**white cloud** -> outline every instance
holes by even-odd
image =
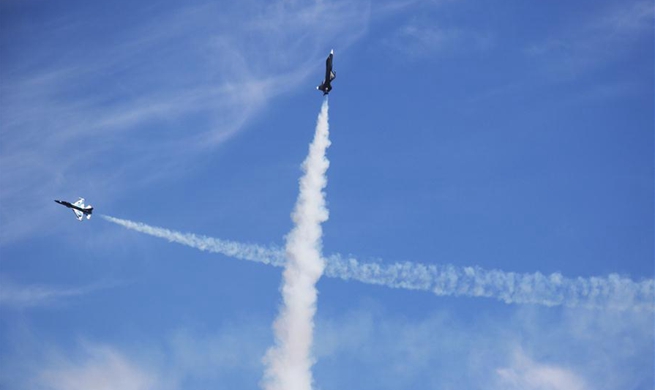
[[[336,305],[325,303],[317,319],[315,353],[319,360],[315,368],[316,388],[333,389],[352,387],[363,389],[430,388],[449,389],[538,390],[584,389],[605,390],[650,389],[654,378],[654,340],[652,315],[644,313],[622,313],[569,309],[529,308],[511,309],[486,305],[474,314],[462,317],[441,306],[433,311],[421,313],[411,309],[399,311],[395,304],[393,311],[385,303],[368,300]],[[119,388],[150,389],[216,388],[229,383],[239,388],[256,388],[263,368],[261,358],[271,341],[269,319],[249,316],[224,324],[209,332],[186,328],[179,329],[166,336],[156,335],[124,340],[120,344],[98,341],[77,343],[71,347],[60,345],[53,347],[40,335],[23,336],[12,334],[10,351],[4,349],[0,363],[0,387],[36,390],[76,389],[75,383],[106,382]],[[326,311],[339,313],[326,317]]]
[[[584,380],[570,370],[559,366],[539,363],[532,360],[518,347],[514,353],[512,367],[500,368],[496,371],[500,379],[499,389],[515,390],[584,390],[589,389]]]
[[[215,331],[205,332],[187,328],[180,328],[171,332],[168,336],[150,335],[122,343],[111,343],[83,338],[72,345],[53,343],[24,325],[12,333],[10,350],[4,350],[0,358],[0,388],[39,390],[116,389],[139,390],[172,390],[194,388],[214,388],[220,383],[242,384],[249,388],[255,387],[259,381],[263,367],[261,359],[270,340],[270,329],[264,321],[250,318],[236,323],[223,325]]]
[[[0,306],[6,306],[14,308],[26,308],[51,304],[73,297],[85,295],[101,289],[108,288],[116,285],[116,282],[109,282],[97,283],[80,287],[57,287],[42,285],[19,285],[4,277],[0,279]]]
[[[130,390],[138,390],[161,389],[163,385],[159,383],[157,374],[139,366],[123,354],[111,347],[98,345],[85,345],[82,356],[74,360],[62,356],[49,362],[47,367],[38,373],[34,381],[38,389],[49,390],[111,390],[115,389]]]
[[[491,308],[481,310],[471,318],[457,317],[445,310],[405,317],[407,312],[392,314],[367,301],[364,309],[352,311],[327,319],[320,316],[317,325],[317,381],[323,388],[366,387],[372,377],[377,389],[426,387],[443,389],[546,390],[601,390],[645,389],[654,380],[652,315],[644,313],[630,313],[624,316],[581,309],[518,309],[495,314]]]

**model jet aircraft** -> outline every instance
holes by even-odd
[[[70,202],[58,200],[55,200],[55,202],[65,206],[73,210],[76,217],[81,222],[85,216],[87,220],[91,218],[91,215],[93,211],[93,207],[90,205],[85,205],[84,202],[85,200],[83,198],[79,198],[77,201],[71,204]]]
[[[331,84],[332,80],[334,80],[336,76],[336,72],[332,71],[333,51],[332,49],[329,55],[326,60],[326,69],[325,78],[323,82],[316,89],[323,91],[324,96],[328,94],[332,89]]]

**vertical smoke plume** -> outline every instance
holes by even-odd
[[[283,303],[274,325],[275,345],[268,350],[264,360],[266,367],[263,385],[266,390],[310,390],[312,386],[311,366],[315,363],[311,353],[314,326],[313,319],[316,309],[317,292],[314,286],[323,273],[325,265],[321,257],[321,240],[322,232],[321,223],[328,219],[323,190],[327,184],[326,173],[330,163],[324,155],[330,144],[328,127],[328,100],[325,99],[318,117],[314,139],[310,146],[308,155],[303,164],[304,175],[300,180],[300,191],[292,216],[295,226],[286,238],[286,250],[287,260],[283,275],[283,284],[281,288]]]

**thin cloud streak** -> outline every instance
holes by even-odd
[[[95,192],[111,199],[148,182],[177,175],[200,154],[213,150],[248,127],[266,108],[272,99],[290,93],[306,83],[329,46],[337,38],[343,50],[366,34],[370,20],[369,5],[340,0],[335,2],[291,3],[279,0],[263,8],[257,2],[245,2],[226,7],[208,3],[159,11],[151,18],[150,9],[136,8],[134,12],[148,12],[151,22],[125,25],[111,30],[111,20],[95,20],[96,14],[59,19],[46,17],[27,30],[9,30],[18,46],[28,43],[25,58],[10,56],[0,72],[4,82],[0,86],[0,135],[2,139],[0,146],[0,205],[12,204],[19,200],[38,206],[20,212],[8,207],[0,207],[3,220],[8,227],[0,232],[0,245],[21,239],[40,230],[48,210],[38,200],[73,187],[87,194]],[[95,32],[96,26],[113,31],[96,45],[84,45],[84,36]],[[315,23],[317,15],[330,17],[322,23]],[[74,20],[87,18],[90,22],[75,25]],[[108,167],[98,161],[113,161]],[[79,176],[90,178],[81,184]],[[58,52],[52,61],[54,47]]]
[[[626,53],[640,49],[636,44],[642,39],[652,36],[654,7],[652,1],[637,0],[613,4],[591,12],[573,24],[560,31],[553,31],[549,37],[526,47],[524,51],[527,57],[534,59],[536,65],[549,73],[559,81],[563,78],[575,79],[589,73],[589,70],[599,68],[625,57]]]
[[[55,287],[36,284],[32,285],[19,285],[2,278],[0,285],[0,306],[7,306],[17,308],[26,308],[47,305],[63,299],[89,294],[95,291],[115,286],[116,282],[102,282],[80,287]]]
[[[489,50],[494,44],[494,37],[488,33],[462,30],[458,28],[436,26],[414,20],[399,29],[391,36],[383,41],[384,45],[408,57],[413,60],[435,56],[447,56],[455,54],[459,52],[464,48],[468,51],[474,50],[481,51]]]
[[[424,264],[408,262],[388,264],[361,262],[354,257],[335,254],[326,258],[325,276],[394,288],[432,292],[439,296],[458,296],[491,298],[510,304],[533,304],[551,307],[559,306],[622,310],[655,311],[655,280],[647,279],[637,282],[629,278],[616,274],[605,276],[568,278],[558,273],[547,275],[538,272],[526,274],[495,270],[486,270],[478,266],[464,267],[447,264]],[[101,216],[106,220],[132,230],[204,251],[223,254],[230,257],[282,267],[286,261],[283,249],[242,243],[175,231],[108,216]]]

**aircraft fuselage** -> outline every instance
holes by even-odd
[[[76,206],[69,202],[68,201],[54,200],[57,203],[65,206],[68,208],[76,210],[85,214],[92,214],[93,208],[94,207],[87,208],[83,208]]]
[[[331,83],[334,79],[336,77],[336,73],[332,70],[333,54],[333,50],[332,50],[326,60],[326,68],[325,77],[323,81],[317,88],[319,90],[323,92],[323,95],[327,95],[332,89]]]

